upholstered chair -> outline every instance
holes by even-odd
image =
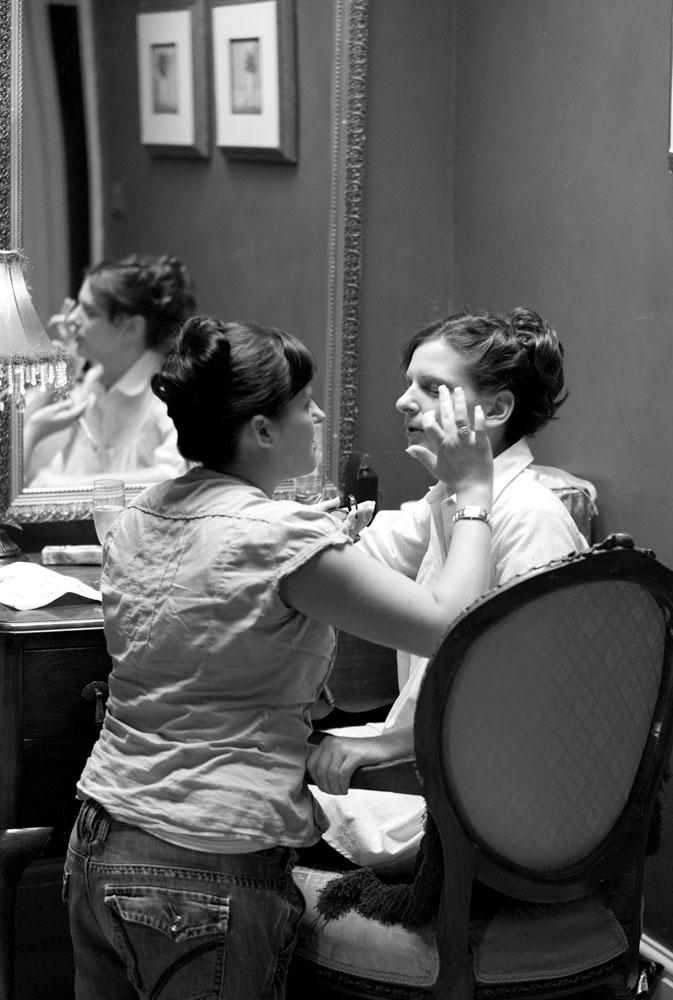
[[[673,573],[646,551],[635,549],[629,537],[619,534],[592,549],[531,572],[481,598],[450,627],[428,665],[415,717],[415,760],[359,770],[352,784],[423,794],[429,815],[415,874],[410,884],[384,884],[367,868],[345,875],[300,864],[294,874],[308,901],[290,979],[289,997],[305,992],[325,1000],[342,996],[450,1000],[561,997],[596,989],[616,999],[632,996],[638,969],[641,928],[643,869],[648,852],[656,851],[656,802],[666,771],[673,735]]]

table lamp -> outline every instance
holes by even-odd
[[[65,350],[55,347],[48,337],[34,308],[25,282],[23,270],[24,256],[16,250],[0,250],[0,420],[11,420],[11,408],[21,411],[25,408],[26,396],[33,391],[50,394],[50,399],[64,397],[70,388],[74,368],[72,360]],[[11,540],[4,529],[0,527],[0,560],[15,559],[22,553],[19,546]],[[0,479],[9,482],[9,455],[3,455]],[[5,496],[2,503],[8,503],[10,498]],[[6,511],[0,507],[0,514],[6,515]]]

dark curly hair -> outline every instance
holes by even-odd
[[[485,311],[471,312],[467,308],[435,322],[414,333],[402,347],[402,367],[407,368],[416,349],[427,340],[445,339],[466,363],[468,373],[477,392],[484,395],[493,395],[502,390],[512,391],[515,406],[506,426],[506,439],[510,445],[522,437],[535,435],[548,421],[556,418],[557,411],[567,398],[563,368],[564,350],[553,328],[533,309],[519,307],[506,314]]]
[[[103,261],[87,270],[86,275],[96,304],[103,310],[110,321],[115,321],[118,317],[140,315],[146,320],[145,348],[164,351],[174,339],[182,322],[196,311],[196,304],[194,284],[186,267],[178,258],[170,255],[156,256],[134,254],[117,261]]]
[[[281,330],[252,323],[226,322],[209,316],[195,316],[185,322],[174,346],[163,358],[160,371],[153,376],[151,384],[154,392],[166,405],[178,433],[178,447],[184,458],[214,469],[222,469],[234,455],[240,430],[251,417],[258,414],[276,418],[288,402],[312,380],[316,370],[316,361],[306,346],[296,338]]]

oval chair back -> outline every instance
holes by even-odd
[[[654,851],[653,816],[673,740],[673,573],[622,535],[515,579],[481,598],[451,625],[431,659],[421,689],[415,717],[416,770],[429,812],[412,891],[419,899],[439,899],[434,916],[419,926],[368,917],[367,900],[352,898],[341,917],[324,921],[321,893],[335,874],[299,869],[295,875],[309,902],[293,968],[294,982],[322,989],[325,996],[499,1000],[569,996],[599,987],[610,997],[629,998],[636,978],[641,930],[643,868],[648,852]],[[381,787],[382,768],[363,768],[354,776],[357,787]]]
[[[417,764],[427,802],[442,841],[446,877],[443,910],[454,909],[450,932],[439,918],[440,965],[455,984],[457,966],[466,984],[493,990],[538,977],[538,985],[565,977],[586,989],[591,970],[599,970],[594,979],[625,987],[636,974],[640,929],[642,875],[655,804],[669,756],[673,734],[673,649],[670,625],[673,608],[673,572],[623,538],[530,574],[492,592],[452,626],[430,663],[418,702],[415,731]],[[474,965],[467,959],[467,928],[473,878],[502,896],[529,905],[503,906],[491,919],[478,948],[473,947]],[[462,899],[463,913],[455,916],[455,899]]]

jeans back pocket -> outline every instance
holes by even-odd
[[[111,914],[117,946],[126,961],[128,976],[135,986],[149,996],[163,1000],[186,1000],[218,996],[224,969],[226,936],[229,919],[229,899],[212,894],[165,887],[135,884],[105,886],[104,902]]]

